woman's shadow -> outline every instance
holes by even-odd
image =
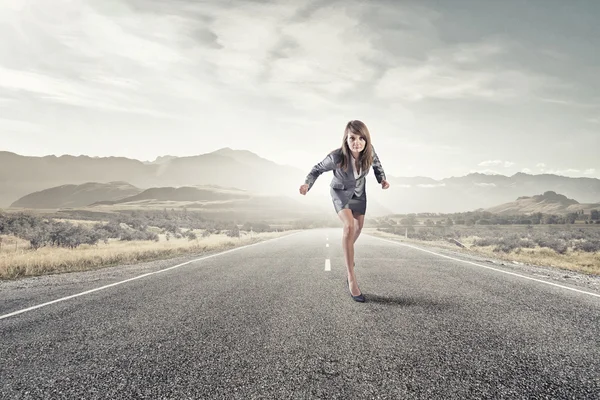
[[[436,301],[430,298],[410,296],[383,296],[375,294],[364,293],[367,303],[378,303],[384,305],[393,305],[407,307],[419,307],[443,310],[454,308],[452,303]]]

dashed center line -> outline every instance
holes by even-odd
[[[327,259],[325,261],[325,271],[331,271],[331,266],[330,261],[331,260]]]

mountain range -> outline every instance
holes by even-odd
[[[49,209],[58,208],[70,208],[83,207],[98,202],[108,200],[115,200],[136,195],[142,191],[142,190],[125,182],[117,182],[104,183],[90,182],[79,185],[73,184],[68,184],[50,188],[35,192],[22,197],[10,205],[10,207],[17,208]]]
[[[11,204],[11,208],[19,208],[49,210],[56,209],[84,209],[88,211],[104,213],[121,210],[162,209],[186,209],[203,212],[208,218],[223,220],[237,219],[246,220],[270,220],[295,219],[302,217],[319,217],[326,213],[323,207],[304,208],[295,200],[290,197],[255,193],[234,188],[223,188],[216,185],[173,187],[159,187],[143,190],[122,182],[98,183],[91,182],[79,185],[64,185],[32,193],[23,197]]]
[[[290,207],[309,208],[318,207],[333,212],[329,190],[330,172],[321,176],[306,196],[299,195],[298,190],[313,165],[308,162],[305,170],[290,166],[277,164],[248,151],[225,148],[213,152],[187,157],[163,156],[151,163],[122,157],[55,156],[33,157],[0,151],[0,207],[33,207],[33,193],[51,189],[49,196],[60,196],[70,190],[76,190],[81,201],[112,201],[141,194],[145,190],[156,188],[204,187],[214,185],[220,188],[232,188],[249,191],[253,195],[291,198]],[[573,178],[549,174],[535,175],[520,173],[510,176],[481,174],[477,173],[437,180],[426,177],[394,177],[394,171],[386,169],[386,174],[391,186],[388,190],[381,190],[372,172],[367,177],[368,213],[373,216],[393,213],[430,212],[447,213],[494,207],[524,196],[533,196],[552,191],[583,203],[600,203],[600,178]],[[111,196],[98,197],[104,183],[113,185]]]
[[[600,210],[600,203],[590,204],[582,204],[561,194],[550,191],[546,193],[529,197],[527,196],[520,197],[514,201],[486,209],[488,211],[497,214],[513,215],[520,214],[530,214],[540,212],[546,214],[564,214],[582,212],[589,215],[592,209]]]

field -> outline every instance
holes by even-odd
[[[238,224],[234,221],[222,221],[208,220],[198,213],[162,210],[158,211],[138,211],[131,213],[87,213],[84,220],[68,214],[61,217],[55,213],[17,212],[0,213],[0,279],[12,279],[28,276],[87,270],[122,264],[128,264],[173,257],[186,254],[195,255],[237,247],[288,234],[295,229],[290,225],[269,225],[260,221],[247,221],[243,224]]]
[[[380,227],[376,230],[385,236],[415,242],[427,243],[454,249],[463,252],[483,255],[499,259],[536,265],[556,267],[600,276],[600,226],[579,224],[527,225],[441,226],[391,226],[388,222],[384,227]]]
[[[171,238],[167,240],[165,235],[160,235],[158,242],[145,240],[123,241],[112,239],[107,243],[101,242],[95,245],[83,244],[74,249],[58,247],[43,247],[36,250],[32,249],[27,241],[12,236],[2,235],[2,245],[0,249],[0,279],[12,279],[20,277],[87,270],[122,264],[129,264],[159,259],[164,259],[186,254],[194,255],[212,251],[223,250],[253,243],[288,234],[293,231],[280,232],[243,233],[238,237],[231,237],[225,234],[214,234],[207,237],[202,237],[199,231],[199,239],[191,240],[184,238]]]
[[[87,210],[49,211],[43,212],[0,211],[0,279],[12,279],[26,276],[86,270],[121,264],[128,264],[229,248],[283,235],[291,231],[324,227],[341,227],[340,221],[334,218],[260,221],[239,219],[215,220],[203,213],[186,210],[165,210],[137,210],[110,212],[94,212]],[[554,267],[600,276],[600,224],[548,224],[526,225],[522,224],[482,225],[478,222],[493,220],[485,215],[472,219],[474,224],[455,224],[460,218],[429,215],[421,218],[403,216],[365,219],[364,231],[400,240],[449,248],[461,252],[486,256],[507,261]]]

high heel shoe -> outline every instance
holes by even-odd
[[[351,291],[350,291],[348,279],[347,280],[347,286],[351,296],[353,299],[354,300],[358,302],[365,302],[365,298],[363,294],[361,292],[360,294],[356,296],[352,295]]]

